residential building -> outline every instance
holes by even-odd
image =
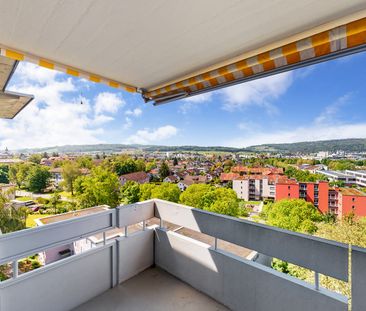
[[[136,172],[132,173],[124,174],[119,177],[120,182],[122,186],[128,181],[134,181],[140,184],[148,183],[150,180],[150,176],[146,172],[140,171],[141,172]]]
[[[63,180],[62,174],[63,168],[61,167],[57,167],[49,170],[49,171],[51,175],[51,182],[54,186],[58,187]],[[82,168],[80,169],[79,170],[81,175],[88,175],[90,172],[90,170],[86,168]]]
[[[337,206],[338,214],[339,218],[345,216],[353,212],[357,216],[362,217],[366,217],[366,193],[363,192],[357,189],[349,188],[340,188],[335,190],[338,192],[338,208]]]
[[[316,170],[316,173],[321,174],[327,177],[329,181],[337,181],[344,182],[345,185],[351,185],[356,183],[356,178],[353,176],[339,171],[327,170]]]
[[[183,180],[183,182],[187,187],[193,184],[203,184],[208,182],[207,177],[204,175],[186,175]]]
[[[240,177],[240,174],[238,173],[221,173],[220,176],[220,182],[222,183],[226,183],[230,181],[232,181]]]
[[[244,166],[238,165],[240,166],[236,166],[232,167],[231,172],[234,173],[238,173],[242,176],[245,175],[271,175],[269,174],[283,175],[284,173],[283,168],[271,167],[250,167]]]
[[[342,217],[352,212],[358,217],[362,217],[366,216],[366,193],[356,189],[352,188],[338,187],[330,188],[328,181],[310,182],[299,182],[291,179],[284,182],[280,182],[276,184],[276,201],[283,199],[302,199],[313,204],[315,206],[323,213],[331,212],[335,214],[339,217]]]
[[[238,198],[242,199],[246,201],[254,201],[268,199],[275,199],[276,191],[276,182],[284,180],[288,180],[286,176],[276,175],[271,175],[267,176],[263,175],[245,175],[237,178],[233,180],[233,190],[237,193]]]
[[[365,187],[366,187],[366,170],[345,170],[345,174],[354,178],[355,178],[355,182],[358,186]]]
[[[276,183],[276,200],[300,198],[311,203],[318,208],[321,212],[328,212],[328,190],[329,186],[328,182],[324,181],[314,182],[298,182],[293,179],[289,179]]]
[[[311,165],[309,164],[301,164],[303,165],[298,165],[297,168],[304,171],[308,171],[313,174],[318,173],[320,173],[316,171],[321,171],[329,169],[326,166],[322,164]]]
[[[168,177],[164,178],[163,182],[176,183],[181,179],[175,175],[169,175],[171,176],[166,176]]]

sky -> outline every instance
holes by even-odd
[[[122,91],[26,63],[20,63],[7,90],[35,95],[35,99],[13,120],[0,120],[0,149],[13,149],[67,145],[107,143],[136,144],[221,146],[243,147],[267,143],[278,143],[347,138],[366,138],[366,52],[334,60],[234,86],[156,107],[144,102],[139,94],[133,94]]]

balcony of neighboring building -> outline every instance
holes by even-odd
[[[349,278],[349,246],[315,237],[288,231],[249,221],[221,215],[165,201],[155,199],[48,224],[40,227],[7,234],[0,237],[0,264],[8,263],[13,266],[12,278],[0,283],[0,310],[5,311],[36,310],[40,311],[149,310],[175,310],[200,311],[208,310],[303,311],[307,310],[346,311],[348,307],[347,298],[319,286],[319,273],[347,282],[352,282],[352,298],[354,311],[360,311],[365,309],[364,297],[366,272],[366,250],[352,247],[352,281]],[[17,261],[31,254],[39,253],[87,238],[93,241],[93,247],[46,265],[30,272],[19,274]],[[270,264],[273,256],[316,272],[313,285],[273,269]]]

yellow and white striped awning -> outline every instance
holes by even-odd
[[[96,83],[102,83],[114,88],[118,88],[130,92],[136,92],[136,88],[132,86],[119,82],[91,73],[69,66],[56,62],[52,60],[41,58],[28,53],[19,51],[13,49],[0,46],[0,55],[18,61],[24,61],[29,62],[48,69],[55,70],[65,73],[72,76],[77,77],[83,78]]]
[[[173,1],[159,0],[150,1],[120,0],[97,1],[93,0],[68,1],[58,0],[0,0],[0,54],[17,61],[28,61],[47,68],[57,70],[98,83],[102,83],[118,89],[141,93],[145,101],[161,103],[249,80],[362,50],[365,44],[366,0],[303,0],[299,1],[287,0],[177,0]]]
[[[180,81],[148,92],[142,95],[148,100],[152,100],[156,102],[163,101],[175,98],[174,94],[181,98],[187,96],[210,90],[262,76],[279,71],[288,70],[298,66],[316,62],[333,57],[357,51],[364,48],[366,43],[366,17],[358,20],[311,36],[259,54],[230,64]]]

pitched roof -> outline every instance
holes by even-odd
[[[222,182],[227,181],[231,181],[235,179],[238,179],[240,176],[240,174],[236,173],[221,173],[220,176],[220,181]]]
[[[138,182],[147,179],[149,177],[147,173],[142,171],[138,172],[131,173],[120,175],[120,179],[123,178],[129,181],[134,181]]]

